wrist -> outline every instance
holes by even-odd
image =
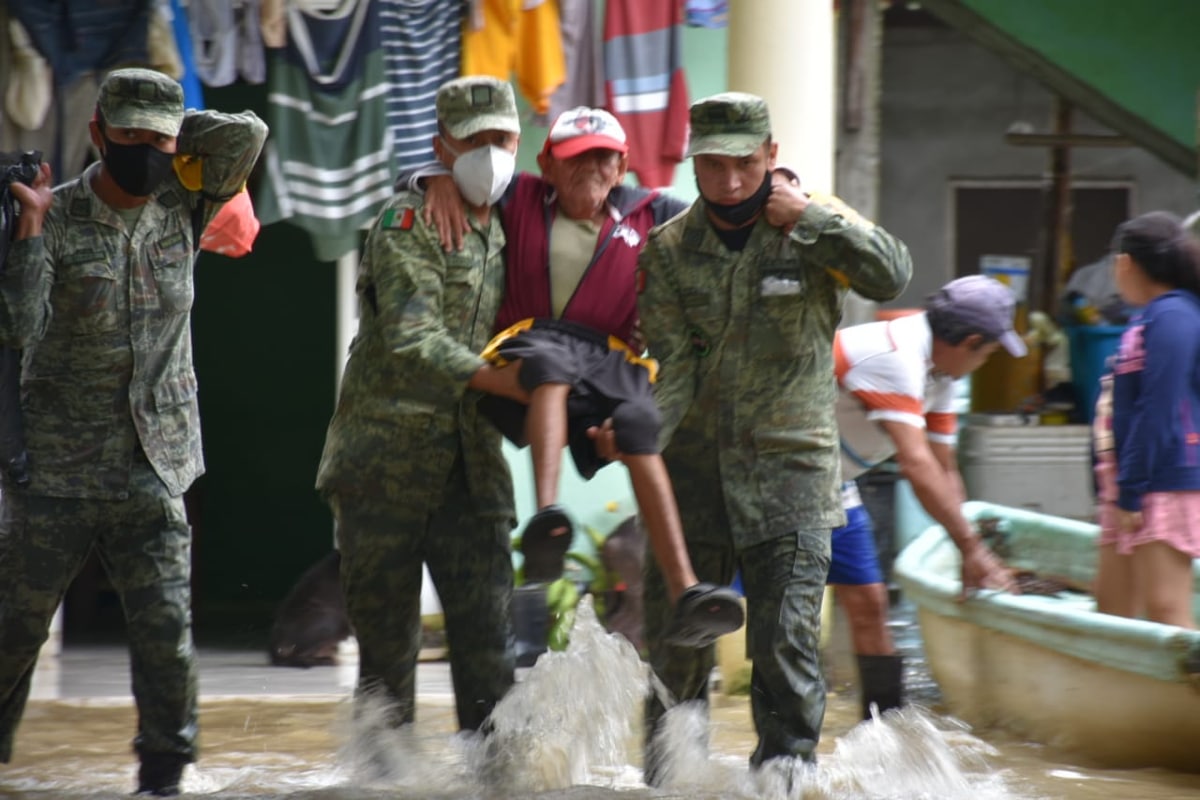
[[[22,212],[18,218],[14,233],[14,239],[18,240],[37,237],[42,235],[43,231],[44,216],[38,213]]]

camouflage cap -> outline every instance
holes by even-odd
[[[690,106],[690,137],[686,155],[710,154],[740,157],[748,155],[763,144],[771,135],[770,119],[766,102],[761,98],[751,94],[736,92],[728,92],[701,99]]]
[[[496,130],[519,133],[520,127],[513,89],[509,83],[489,76],[468,76],[445,83],[438,90],[436,97],[437,119],[455,139],[464,139],[483,130]]]
[[[115,70],[109,73],[100,86],[97,103],[105,124],[116,127],[144,129],[171,136],[177,136],[184,116],[184,104],[183,89],[179,83],[160,72],[138,68]]]

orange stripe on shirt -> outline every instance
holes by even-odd
[[[852,391],[853,395],[863,403],[867,409],[872,411],[881,410],[898,411],[922,416],[924,412],[923,404],[921,399],[907,395],[891,392],[869,391]]]
[[[939,412],[931,412],[926,415],[926,423],[927,429],[930,433],[951,435],[955,433],[957,428],[957,415],[953,413]]]

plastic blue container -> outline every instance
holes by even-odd
[[[1069,339],[1070,361],[1074,384],[1084,420],[1090,423],[1094,417],[1095,405],[1099,390],[1101,377],[1112,369],[1110,358],[1114,356],[1126,326],[1075,326],[1066,328]]]

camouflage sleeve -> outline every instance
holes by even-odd
[[[374,293],[378,319],[387,349],[417,366],[425,390],[453,402],[465,392],[467,382],[485,362],[477,353],[451,336],[445,323],[447,313],[455,313],[444,306],[448,256],[439,245],[435,228],[424,226],[416,199],[410,196],[406,201],[393,201],[386,206],[366,242],[365,258],[369,264],[369,277]]]
[[[50,320],[50,294],[56,276],[50,246],[62,229],[53,223],[51,215],[47,215],[42,235],[14,241],[11,247],[0,280],[0,345],[18,349],[26,348],[41,339]]]
[[[654,385],[654,395],[662,417],[659,441],[660,448],[665,447],[690,406],[695,382],[695,362],[689,329],[679,293],[670,276],[674,260],[653,231],[639,257],[639,281],[641,288],[638,299],[638,311],[649,354],[659,362],[660,369],[658,378]]]
[[[791,232],[791,239],[807,246],[810,257],[822,264],[838,282],[870,300],[882,302],[894,299],[904,290],[912,276],[912,264],[909,252],[904,243],[864,218],[836,197],[812,194],[810,203]]]
[[[251,111],[232,114],[219,112],[190,110],[185,115],[177,141],[177,154],[200,163],[200,178],[198,186],[186,181],[188,189],[199,190],[209,201],[222,202],[228,200],[242,188],[259,156],[267,135],[267,125]]]
[[[443,175],[450,175],[451,171],[446,168],[438,159],[432,159],[421,164],[404,168],[398,173],[393,187],[396,192],[411,191],[420,193],[424,191],[421,180],[428,177]]]

